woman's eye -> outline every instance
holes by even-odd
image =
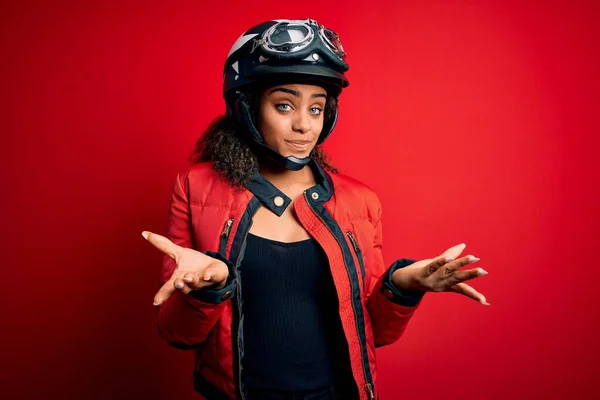
[[[323,111],[322,109],[317,107],[314,107],[310,109],[311,113],[314,115],[320,115]]]
[[[289,104],[281,103],[283,104],[278,104],[276,105],[276,109],[280,111],[288,111],[292,108],[291,107]]]

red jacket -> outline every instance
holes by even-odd
[[[197,249],[225,261],[230,269],[230,278],[225,288],[219,290],[209,289],[194,291],[193,296],[175,292],[158,310],[158,327],[161,337],[178,348],[194,348],[197,356],[194,378],[196,390],[208,399],[244,399],[243,370],[240,356],[243,352],[242,286],[237,277],[253,215],[261,205],[280,215],[292,201],[258,173],[244,191],[236,190],[212,168],[212,162],[193,165],[187,172],[178,175],[173,192],[166,236],[180,246]],[[382,251],[381,206],[375,192],[359,182],[342,174],[328,174],[313,161],[311,165],[318,183],[294,201],[293,207],[302,226],[320,245],[327,255],[339,300],[339,312],[349,349],[352,371],[362,399],[376,399],[376,369],[375,348],[395,342],[403,333],[421,298],[418,294],[401,292],[391,284],[391,272],[414,261],[406,259],[397,260],[389,269],[384,266]],[[165,255],[162,271],[163,282],[169,279],[175,267],[173,260]],[[283,205],[277,206],[274,199],[279,196],[284,199]]]

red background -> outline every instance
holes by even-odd
[[[595,161],[598,151],[600,78],[600,7],[597,2],[561,1],[535,3],[478,1],[368,2],[177,2],[39,2],[19,2],[1,5],[2,181],[2,353],[1,398],[103,398],[194,399],[191,382],[192,354],[170,348],[157,336],[152,298],[157,286],[161,255],[140,237],[142,229],[163,233],[175,174],[186,168],[188,154],[206,124],[225,109],[220,95],[222,64],[232,43],[250,25],[273,18],[314,18],[339,32],[349,56],[351,85],[342,95],[340,122],[326,146],[338,167],[377,190],[384,206],[384,246],[388,263],[399,257],[429,258],[462,241],[490,275],[472,282],[491,302],[489,309],[454,293],[428,294],[400,342],[378,351],[381,399],[596,398],[598,301],[599,169]]]

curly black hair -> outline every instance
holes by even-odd
[[[234,117],[223,115],[214,119],[197,141],[195,148],[190,156],[190,162],[194,164],[207,161],[214,162],[213,168],[228,180],[236,188],[242,191],[249,182],[254,174],[258,171],[259,163],[257,155],[252,146],[248,135]],[[312,154],[312,158],[324,169],[332,173],[339,173],[338,169],[333,166],[321,146],[317,145]],[[324,111],[324,120],[328,121],[335,117],[335,112],[337,108],[337,98],[328,95]],[[251,92],[247,94],[255,122],[260,98],[258,92]]]

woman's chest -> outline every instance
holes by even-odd
[[[294,202],[299,201],[304,192],[309,187],[300,187],[294,189],[286,190],[285,194],[289,197],[292,201],[285,209],[281,215],[278,215],[266,207],[262,206],[257,210],[252,219],[252,224],[250,228],[250,233],[272,240],[286,243],[302,241],[311,237],[299,220],[294,210]]]

